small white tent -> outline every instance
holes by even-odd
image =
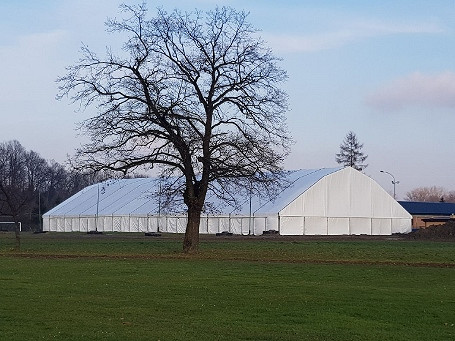
[[[264,203],[255,198],[246,198],[241,208],[224,207],[224,214],[202,216],[200,233],[214,233],[228,231],[237,234],[261,234],[267,230],[276,230],[283,235],[346,235],[350,234],[389,235],[393,233],[406,233],[411,231],[411,215],[381,187],[374,180],[352,168],[327,168],[289,172],[288,179],[290,184],[273,200]],[[73,196],[43,215],[44,231],[87,231],[91,230],[129,232],[161,232],[184,233],[186,225],[186,217],[184,213],[177,215],[164,214],[161,210],[157,179],[141,178],[110,181],[88,187]]]

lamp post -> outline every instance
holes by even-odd
[[[399,184],[399,181],[396,181],[395,177],[394,176],[394,175],[389,172],[382,170],[380,170],[381,173],[385,173],[390,175],[393,179],[392,181],[393,187],[393,196],[395,200],[396,198],[396,184]]]

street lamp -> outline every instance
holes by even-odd
[[[399,181],[396,181],[395,177],[389,172],[382,170],[380,170],[381,173],[385,173],[390,175],[393,179],[392,181],[393,187],[393,196],[395,200],[396,198],[396,184],[399,184]]]

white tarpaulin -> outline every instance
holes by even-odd
[[[303,234],[314,235],[364,234],[371,235],[377,235],[397,233],[406,233],[411,231],[411,215],[381,187],[372,179],[350,167],[342,169],[327,175],[315,183],[306,191],[301,194],[279,212],[281,220],[293,217],[304,217],[303,221],[299,222],[299,228],[293,223],[281,224],[280,233],[284,235],[294,235],[303,230]]]
[[[393,233],[406,233],[411,231],[411,215],[371,178],[352,168],[327,168],[289,172],[288,177],[290,184],[273,200],[262,202],[257,198],[243,198],[244,204],[239,208],[225,207],[225,213],[217,215],[202,215],[199,233],[212,234],[227,231],[237,234],[260,234],[268,230],[276,230],[283,235],[331,235],[358,234],[389,235]],[[43,215],[44,230],[66,232],[79,231],[86,232],[91,230],[121,232],[157,232],[184,233],[187,219],[185,212],[171,215],[161,212],[158,180],[150,177],[109,181],[90,186],[79,192]]]

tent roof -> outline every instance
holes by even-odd
[[[259,203],[255,202],[255,206],[253,206],[253,213],[265,214],[268,213],[277,213],[300,195],[310,188],[325,176],[343,169],[343,167],[336,168],[330,168],[312,169],[293,171],[290,173],[287,179],[290,183],[286,188],[284,188],[276,198],[265,203]],[[241,213],[248,214],[250,213],[245,210],[245,204]]]
[[[88,186],[43,215],[67,215],[71,216],[86,215],[94,215],[98,213],[100,215],[108,215],[117,214],[121,215],[128,214],[144,214],[151,213],[156,205],[154,203],[155,183],[157,179],[147,178],[137,178],[133,179],[108,180],[101,183]]]
[[[64,215],[68,216],[102,215],[136,215],[157,214],[159,210],[159,203],[158,190],[159,186],[157,178],[136,178],[130,179],[110,180],[87,187],[44,214],[46,216],[53,216]],[[301,194],[307,190],[326,175],[339,171],[342,167],[328,168],[290,171],[287,178],[291,185],[283,189],[274,200],[262,201],[255,197],[251,197],[251,212],[256,214],[277,213]],[[238,210],[231,207],[224,207],[223,214],[243,214],[248,215],[250,211],[250,198],[246,198]]]

